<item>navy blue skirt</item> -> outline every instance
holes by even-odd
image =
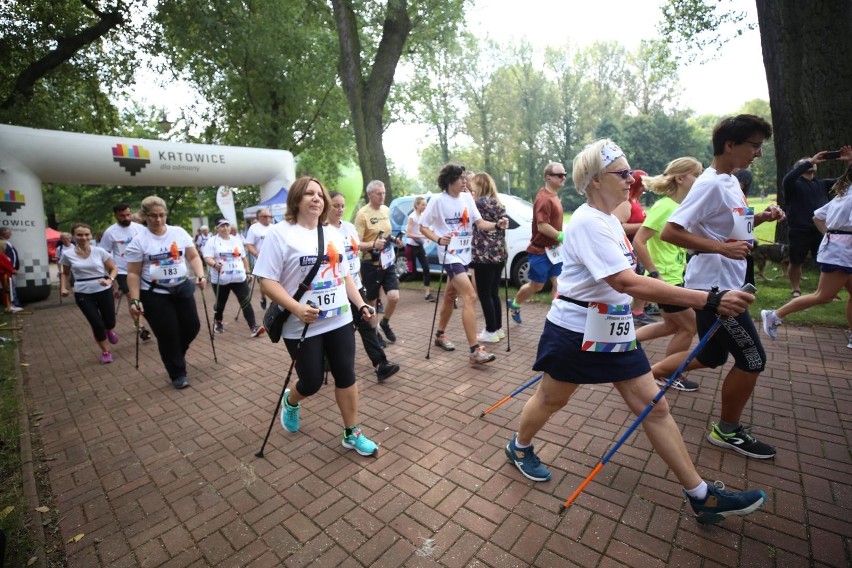
[[[565,329],[546,319],[538,347],[536,360],[533,366],[533,370],[546,373],[558,381],[576,384],[597,384],[610,383],[633,379],[650,372],[651,368],[647,357],[640,344],[635,350],[624,352],[597,352],[581,350],[583,334]]]

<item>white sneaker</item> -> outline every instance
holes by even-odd
[[[499,338],[499,339],[503,339],[507,336],[506,335],[502,328],[501,328],[496,331],[496,332]]]
[[[777,327],[782,324],[782,320],[777,317],[774,310],[761,310],[761,317],[763,330],[770,338],[775,339],[777,336]]]
[[[10,312],[13,313],[19,312],[24,310],[24,308],[16,306],[11,306],[9,309]]]
[[[498,332],[490,332],[483,330],[478,336],[477,340],[481,343],[496,343],[500,341],[500,338]]]

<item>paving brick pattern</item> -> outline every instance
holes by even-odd
[[[480,412],[536,375],[530,369],[547,307],[533,304],[523,307],[524,325],[511,327],[511,353],[505,340],[492,348],[499,358],[486,368],[468,366],[458,311],[447,332],[462,349],[450,354],[433,347],[429,360],[424,358],[434,305],[424,303],[419,292],[403,290],[401,306],[392,322],[399,341],[386,350],[390,359],[403,365],[400,374],[379,385],[359,344],[357,359],[363,429],[382,447],[379,458],[365,458],[341,447],[341,423],[330,385],[303,404],[301,432],[290,435],[276,422],[263,459],[256,457],[290,362],[282,345],[251,338],[243,318],[234,323],[236,301],[228,304],[225,333],[215,337],[218,365],[214,361],[202,314],[202,331],[188,353],[190,388],[176,392],[167,381],[154,341],[140,346],[139,369],[135,369],[131,322],[122,306],[113,364],[100,366],[88,326],[73,302],[22,317],[26,387],[31,412],[42,412],[39,426],[65,541],[82,532],[83,539],[66,547],[70,567],[348,566],[534,566],[847,567],[852,565],[852,459],[852,356],[841,329],[782,327],[777,341],[766,344],[770,362],[743,417],[761,438],[779,447],[772,461],[751,460],[708,444],[704,435],[719,409],[720,369],[691,373],[702,384],[699,392],[667,395],[699,472],[709,480],[721,479],[730,488],[763,487],[770,497],[762,512],[709,528],[696,524],[673,477],[641,432],[630,439],[562,517],[558,509],[633,419],[611,386],[582,387],[565,409],[554,415],[537,440],[537,451],[553,472],[552,481],[536,484],[523,477],[505,458],[503,448],[515,429],[527,391],[481,420]],[[645,346],[652,360],[660,358],[666,343],[657,340]]]

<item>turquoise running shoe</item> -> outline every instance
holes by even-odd
[[[293,406],[289,405],[288,398],[291,390],[286,388],[282,402],[281,421],[283,427],[289,432],[294,433],[298,432],[300,424],[300,418],[299,414],[301,406],[300,404]]]
[[[362,434],[360,427],[355,427],[351,434],[347,436],[344,429],[344,436],[342,442],[343,447],[356,450],[361,456],[370,456],[378,454],[378,446]]]

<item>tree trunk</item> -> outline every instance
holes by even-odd
[[[364,68],[361,57],[362,50],[358,30],[358,23],[351,0],[332,0],[333,9],[339,41],[340,55],[338,70],[351,112],[360,168],[365,182],[375,179],[383,181],[386,187],[386,202],[394,198],[382,142],[384,109],[393,81],[395,70],[412,27],[408,13],[406,0],[388,0],[382,34],[372,67],[366,80],[362,74]]]
[[[777,164],[778,203],[784,204],[781,183],[784,175],[800,157],[811,156],[822,150],[836,150],[850,142],[849,125],[852,120],[852,100],[849,95],[849,87],[852,83],[852,66],[848,56],[852,51],[852,0],[756,0],[762,48],[771,106]],[[842,174],[844,162],[827,162],[820,166],[819,177],[833,177]],[[779,223],[776,235],[777,242],[787,242],[786,226]]]

